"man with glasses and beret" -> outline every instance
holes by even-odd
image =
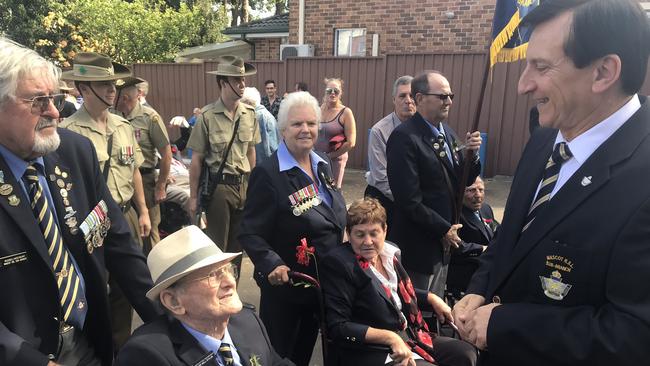
[[[107,270],[122,287],[127,297],[145,321],[155,318],[156,310],[144,295],[153,285],[142,253],[131,237],[129,228],[120,209],[112,198],[102,176],[94,148],[88,139],[65,129],[56,128],[65,97],[59,90],[59,70],[36,53],[0,36],[0,117],[0,266],[0,281],[3,299],[0,303],[0,359],[1,365],[112,365],[113,357],[106,274]]]
[[[460,141],[456,134],[446,123],[454,95],[446,78],[439,71],[425,71],[414,78],[411,83],[411,91],[417,111],[412,117],[395,128],[387,141],[387,174],[395,205],[393,224],[390,229],[392,238],[402,249],[402,261],[412,280],[414,287],[430,291],[443,298],[451,248],[457,248],[461,240],[458,235],[459,224],[453,222],[456,193],[465,159],[465,148],[471,151],[470,172],[466,185],[471,185],[480,172],[478,153],[481,143],[480,132],[467,133],[464,143]]]
[[[135,136],[144,158],[144,162],[139,168],[143,184],[145,200],[149,213],[151,228],[150,235],[144,238],[145,251],[150,250],[160,239],[158,228],[161,219],[159,203],[165,200],[166,194],[167,179],[169,175],[172,156],[170,143],[166,127],[160,115],[153,109],[138,102],[138,86],[146,81],[136,77],[123,78],[116,81],[117,95],[116,113],[129,121],[134,130]],[[156,168],[159,168],[159,173],[156,177]],[[158,152],[162,158],[156,157]]]
[[[126,66],[112,61],[109,57],[91,52],[83,52],[76,55],[73,61],[73,69],[62,74],[63,79],[74,81],[76,87],[85,100],[79,110],[61,123],[61,127],[74,131],[90,139],[94,146],[99,160],[100,171],[114,199],[122,211],[130,227],[133,238],[142,246],[142,237],[149,237],[151,226],[148,210],[144,196],[142,177],[138,168],[143,164],[144,159],[131,124],[123,118],[109,112],[109,108],[113,106],[116,98],[116,81],[131,76],[131,72]],[[115,341],[118,348],[130,334],[132,311],[121,290],[111,276],[111,315],[113,320]]]
[[[262,322],[250,306],[243,305],[237,292],[236,285],[237,271],[232,261],[242,253],[223,253],[215,243],[196,226],[188,226],[162,239],[150,252],[147,261],[155,285],[147,294],[148,298],[162,306],[166,313],[156,320],[137,329],[118,355],[115,365],[168,365],[172,366],[189,365],[253,366],[294,365],[289,360],[283,359],[274,351]]]
[[[199,182],[204,164],[209,170],[210,203],[201,202],[202,207],[206,208],[208,236],[224,250],[233,252],[242,250],[237,235],[245,202],[249,176],[256,163],[255,145],[261,142],[260,130],[255,115],[255,108],[240,102],[246,86],[244,77],[256,74],[256,67],[235,56],[222,56],[216,71],[207,72],[215,75],[220,91],[220,99],[202,108],[194,126],[187,146],[193,151],[190,169],[190,207],[191,217],[195,217],[199,192]],[[237,264],[242,263],[239,257]]]

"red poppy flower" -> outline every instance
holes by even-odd
[[[483,221],[487,224],[493,223],[492,222],[493,220],[491,219],[483,219]]]
[[[314,247],[310,247],[308,246],[306,238],[301,238],[301,245],[296,247],[296,255],[297,263],[304,266],[308,266],[310,261],[309,256],[314,255],[315,249]]]

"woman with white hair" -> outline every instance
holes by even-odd
[[[257,121],[259,124],[261,138],[261,142],[255,145],[256,157],[256,161],[258,165],[262,163],[270,157],[272,153],[276,151],[279,143],[279,138],[277,128],[277,123],[275,117],[261,104],[261,96],[258,90],[253,87],[246,87],[242,96],[241,102],[245,103],[254,107]]]
[[[346,211],[345,201],[332,178],[330,159],[324,154],[315,152],[313,148],[318,136],[320,116],[320,108],[315,98],[306,92],[296,92],[288,95],[281,104],[278,115],[279,129],[283,139],[275,153],[266,161],[254,169],[249,182],[248,195],[238,239],[255,265],[254,276],[261,291],[260,315],[266,327],[273,346],[282,357],[288,357],[298,365],[308,365],[318,333],[318,306],[316,292],[312,289],[290,286],[289,281],[289,271],[298,271],[317,277],[316,265],[318,258],[342,242]]]

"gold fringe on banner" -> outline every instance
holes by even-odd
[[[504,48],[500,50],[496,57],[496,62],[514,62],[525,58],[528,45],[528,43],[526,43],[513,48]],[[494,64],[492,62],[492,67]]]
[[[503,47],[509,42],[518,26],[520,22],[520,15],[518,9],[513,15],[508,23],[499,33],[495,38],[490,46],[490,67],[494,66],[495,63],[501,61],[499,58],[499,54],[504,51]]]

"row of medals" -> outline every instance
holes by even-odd
[[[288,196],[291,203],[292,212],[294,216],[299,216],[313,207],[320,205],[322,203],[322,199],[318,195],[318,188],[313,184],[312,184],[295,192]]]
[[[108,215],[108,208],[105,202],[102,199],[95,207],[81,225],[82,232],[84,232],[84,238],[87,244],[87,250],[89,254],[92,254],[93,250],[102,246],[104,238],[105,238],[111,225],[111,221]]]

